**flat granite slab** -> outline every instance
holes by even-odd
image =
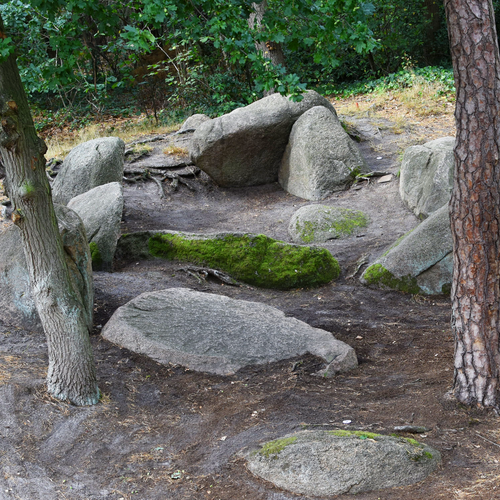
[[[174,288],[142,294],[118,309],[103,329],[102,336],[112,342],[137,353],[144,354],[163,364],[178,364],[193,370],[228,376],[246,366],[263,364],[310,353],[325,359],[326,368],[322,374],[327,375],[357,367],[357,358],[353,348],[335,339],[331,333],[310,326],[294,318],[286,317],[282,311],[264,304],[233,299],[223,296],[199,292],[184,288]]]
[[[294,493],[321,497],[348,493],[352,494],[392,487],[402,486],[422,481],[440,464],[441,457],[438,451],[424,444],[411,439],[395,437],[360,431],[333,430],[335,431],[302,431],[266,443],[257,449],[249,450],[241,454],[246,458],[248,469],[254,474],[270,482],[279,487]]]

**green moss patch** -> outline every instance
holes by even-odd
[[[236,279],[253,285],[268,288],[285,289],[316,286],[327,283],[341,275],[338,263],[326,249],[286,244],[263,235],[227,235],[206,239],[187,238],[179,234],[157,233],[149,238],[148,247],[150,255],[162,259],[185,261],[220,269],[226,272]]]
[[[347,437],[351,436],[353,437],[357,437],[361,439],[375,439],[381,436],[380,434],[372,433],[373,432],[359,431],[336,430],[332,431],[328,431],[329,434],[341,437]]]
[[[416,278],[409,276],[398,278],[380,264],[375,264],[367,268],[367,269],[363,275],[363,278],[368,285],[373,285],[381,287],[384,287],[412,294],[418,294],[422,292],[420,288],[417,284]]]
[[[333,239],[347,237],[356,232],[359,228],[366,227],[369,222],[368,218],[362,211],[333,207],[326,207],[320,212],[322,217],[315,220],[308,220],[297,218],[295,225],[296,232],[301,240],[306,243],[310,243],[316,241],[316,233],[327,233]]]
[[[411,438],[404,438],[394,434],[390,436],[397,438],[399,442],[411,445],[411,448],[406,447],[409,459],[416,462],[427,460],[433,460],[433,454],[425,450],[425,445]],[[383,437],[383,435],[370,432],[362,431],[335,430],[333,431],[326,431],[331,435],[342,437],[355,437],[363,440],[366,439],[376,440]]]
[[[419,462],[423,460],[433,460],[433,455],[428,451],[424,451],[425,445],[411,438],[399,438],[402,440],[410,444],[412,447],[408,452],[409,457],[412,461]]]
[[[259,453],[267,458],[273,455],[276,456],[287,446],[295,442],[297,439],[297,437],[291,437],[279,439],[265,443],[262,447]]]
[[[102,257],[97,244],[95,242],[91,242],[89,245],[91,254],[92,264],[94,270],[98,270],[102,267],[103,261]]]

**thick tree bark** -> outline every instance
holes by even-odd
[[[264,42],[255,42],[256,50],[261,53],[263,57],[270,60],[272,64],[276,66],[280,65],[285,67],[285,58],[281,44],[269,41]],[[267,0],[264,0],[259,3],[255,2],[251,4],[254,11],[249,17],[248,22],[248,26],[252,31],[256,26],[260,31],[262,23],[267,7]],[[264,92],[264,96],[268,96],[276,92],[273,88],[268,91]]]
[[[12,217],[20,231],[34,298],[47,339],[49,355],[47,386],[49,393],[55,397],[79,405],[96,404],[99,398],[93,355],[88,332],[92,325],[92,311],[87,310],[78,291],[73,288],[58,227],[45,170],[45,143],[37,137],[15,60],[13,55],[0,63],[0,154],[5,165],[10,188],[10,195],[14,210]],[[4,32],[3,22],[0,17],[0,37]]]
[[[450,208],[450,215],[454,244],[454,270],[452,296],[452,326],[455,338],[454,395],[465,404],[499,409],[500,404],[499,376],[500,362],[499,340],[500,320],[500,278],[499,274],[500,242],[500,60],[492,0],[445,0],[445,4],[457,94],[456,111],[457,139],[455,149],[455,179]]]

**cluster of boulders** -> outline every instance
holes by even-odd
[[[278,181],[287,192],[308,200],[321,200],[336,191],[342,190],[355,179],[356,175],[370,171],[354,142],[344,130],[331,103],[314,91],[308,91],[300,102],[294,102],[283,96],[275,94],[215,119],[205,121],[196,128],[190,147],[190,156],[193,162],[219,185],[223,187],[241,187],[265,184]]]
[[[250,186],[278,181],[285,191],[304,199],[314,201],[322,200],[336,191],[344,189],[358,176],[370,172],[356,144],[344,130],[331,103],[314,92],[308,92],[301,102],[295,103],[280,95],[273,95],[218,118],[210,119],[197,115],[184,127],[195,131],[190,148],[191,160],[221,186],[230,187]],[[418,229],[399,240],[379,259],[367,268],[361,278],[362,283],[414,293],[431,294],[449,293],[452,270],[452,249],[451,234],[445,206],[449,200],[452,186],[454,159],[453,153],[454,137],[446,137],[406,149],[400,172],[400,194],[404,204],[424,221]],[[321,205],[310,205],[301,208],[293,217],[289,225],[289,235],[296,244],[319,243],[355,234],[370,221],[362,212]],[[372,125],[362,122],[362,130]]]
[[[412,146],[405,151],[400,172],[400,194],[405,205],[424,221],[415,229],[394,243],[387,252],[365,270],[361,278],[364,284],[389,288],[416,294],[434,295],[439,294],[449,294],[452,282],[453,262],[452,251],[453,247],[448,208],[453,183],[454,163],[453,149],[455,140],[452,136],[431,141],[421,146]]]
[[[55,211],[71,276],[82,298],[82,303],[89,304],[90,312],[93,308],[93,295],[92,270],[110,270],[119,236],[123,205],[123,191],[122,182],[124,163],[124,144],[121,139],[110,137],[88,141],[74,148],[65,159],[56,178],[52,184],[52,189]],[[0,234],[0,245],[2,249],[2,258],[0,262],[0,306],[3,312],[3,319],[11,323],[34,329],[40,329],[40,322],[30,290],[29,279],[21,243],[19,229],[11,223]]]
[[[91,317],[93,304],[92,269],[110,271],[114,260],[161,258],[187,261],[225,271],[233,278],[253,285],[285,289],[324,284],[340,275],[338,263],[326,249],[306,245],[358,235],[371,221],[362,211],[317,204],[303,206],[292,216],[288,229],[292,245],[262,235],[231,233],[204,235],[158,230],[119,236],[123,205],[124,143],[118,138],[103,138],[79,145],[69,153],[52,185],[53,200],[71,275]],[[180,288],[144,293],[118,309],[102,330],[103,337],[124,347],[149,356],[159,362],[180,364],[194,370],[223,375],[232,374],[245,366],[262,364],[310,353],[323,359],[324,365],[318,374],[328,376],[357,367],[357,358],[353,348],[333,337],[330,333],[308,325],[266,305]],[[215,119],[197,114],[187,120],[177,134],[194,133],[190,145],[190,159],[222,187],[243,187],[278,181],[287,192],[310,201],[322,200],[370,171],[354,141],[345,132],[331,104],[315,92],[308,92],[299,103],[276,94]],[[424,479],[440,462],[439,452],[413,440],[361,432],[317,431],[298,433],[274,440],[244,454],[251,472],[297,494],[318,495],[353,493],[407,484]],[[453,175],[453,138],[445,138],[406,150],[401,169],[400,192],[403,202],[424,222],[392,245],[386,253],[367,268],[362,277],[363,283],[415,293],[447,293],[451,282],[451,234],[447,207]],[[30,290],[18,229],[13,224],[0,233],[0,304],[4,320],[33,328],[40,327]]]
[[[301,102],[294,102],[280,95],[273,95],[215,119],[202,115],[192,115],[176,134],[191,133],[190,158],[220,185],[231,187],[249,186],[278,181],[288,192],[308,200],[320,200],[350,184],[356,176],[370,171],[356,145],[344,130],[331,103],[315,92],[307,92]],[[400,172],[400,194],[403,201],[423,221],[420,226],[393,244],[387,252],[365,270],[361,278],[362,283],[414,293],[435,294],[449,293],[452,270],[452,242],[446,206],[450,196],[453,176],[453,138],[444,138],[406,149]],[[363,212],[327,205],[313,204],[301,208],[293,215],[288,228],[290,238],[298,247],[268,239],[256,244],[255,236],[226,233],[222,235],[176,235],[176,253],[167,257],[194,261],[193,255],[202,255],[206,246],[212,254],[214,245],[219,245],[221,254],[233,251],[234,245],[260,249],[249,264],[251,273],[225,267],[222,259],[196,263],[221,268],[238,279],[260,286],[280,288],[315,286],[338,276],[338,266],[327,250],[310,249],[304,254],[303,246],[356,235],[370,222]],[[65,211],[58,209],[59,223],[67,225],[68,213],[73,210],[83,223],[94,270],[111,270],[119,239],[118,256],[132,258],[165,257],[162,253],[151,251],[165,235],[161,232],[120,237],[120,224],[123,208],[123,191],[124,143],[118,138],[108,137],[87,142],[74,148],[65,159],[52,185],[54,203],[67,206]],[[0,304],[4,306],[5,317],[21,315],[25,324],[36,325],[38,320],[30,294],[23,256],[19,249],[18,228],[12,226],[0,234],[4,257],[0,263]],[[74,239],[68,246],[85,249],[88,245],[77,241],[83,233],[75,228],[64,237]],[[290,269],[284,269],[280,252],[292,256]],[[293,264],[293,259],[309,262],[310,266]]]

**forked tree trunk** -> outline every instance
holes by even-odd
[[[15,57],[12,55],[0,63],[0,153],[6,168],[10,196],[14,207],[13,218],[20,231],[34,299],[47,339],[49,355],[47,386],[49,393],[55,397],[79,405],[96,404],[99,398],[94,361],[89,336],[92,314],[84,308],[77,291],[73,289],[63,249],[45,170],[45,143],[37,137],[24,90],[20,79]],[[5,39],[3,23],[0,17],[0,35]]]
[[[261,53],[263,57],[270,60],[272,64],[276,66],[281,65],[285,68],[285,58],[281,44],[269,41],[264,42],[255,42],[256,50]],[[254,11],[249,17],[248,21],[248,25],[251,30],[256,29],[261,30],[262,23],[267,7],[267,0],[264,0],[260,2],[253,2],[252,7]],[[273,88],[264,92],[264,96],[268,96],[276,92]]]
[[[452,326],[455,338],[454,394],[464,404],[498,409],[500,405],[499,378],[500,359],[499,344],[500,316],[500,163],[500,60],[492,0],[445,0],[451,51],[457,92],[456,111],[457,139],[455,149],[455,179],[450,208],[450,215],[454,246],[454,270],[452,296]]]

